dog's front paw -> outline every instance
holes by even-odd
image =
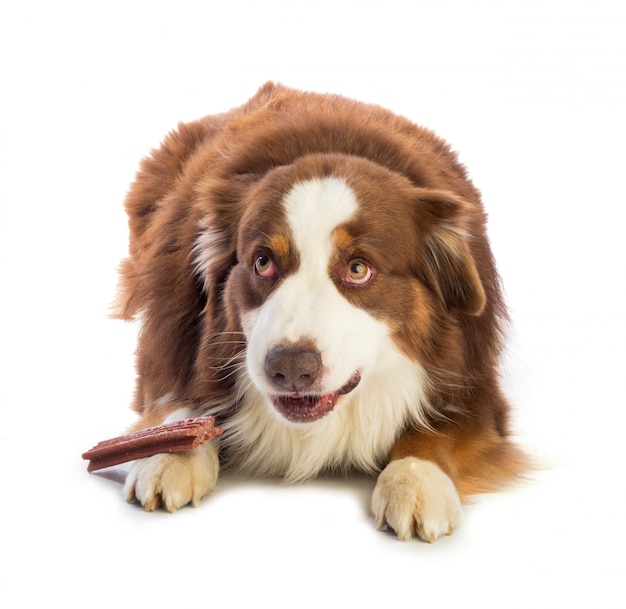
[[[124,491],[128,502],[139,501],[147,511],[153,511],[162,506],[171,513],[190,502],[196,507],[200,500],[214,488],[218,476],[219,462],[216,443],[210,442],[193,450],[176,453],[165,453],[138,460],[133,465],[126,480]]]
[[[379,476],[372,498],[372,508],[378,528],[382,528],[386,523],[395,531],[399,539],[407,539],[416,534],[422,539],[431,543],[443,535],[450,535],[461,522],[461,503],[457,492],[451,479],[434,463],[412,457],[407,457],[390,462]]]

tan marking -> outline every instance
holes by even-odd
[[[272,252],[276,255],[281,258],[286,258],[289,253],[289,244],[288,239],[281,235],[276,235],[271,238],[269,242],[269,246]]]
[[[345,228],[339,227],[333,233],[333,240],[336,247],[340,250],[349,250],[353,242],[353,238],[350,234]]]

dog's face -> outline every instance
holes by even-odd
[[[427,360],[435,313],[445,308],[446,288],[438,279],[441,262],[428,266],[426,252],[446,251],[447,266],[472,266],[459,242],[461,232],[449,218],[437,225],[437,204],[421,201],[424,193],[402,178],[368,161],[349,159],[321,172],[317,163],[301,163],[269,173],[250,190],[245,200],[237,238],[237,263],[227,282],[226,297],[230,309],[236,311],[247,343],[246,364],[248,377],[266,398],[266,404],[286,422],[304,425],[321,419],[375,382],[380,384],[382,374],[407,359],[413,363]],[[467,279],[457,289],[469,293],[480,289],[480,285],[467,287]],[[433,229],[449,224],[435,243]]]
[[[241,312],[241,323],[248,342],[247,363],[249,374],[259,389],[267,395],[278,412],[291,422],[310,422],[321,418],[333,409],[339,397],[356,389],[363,375],[372,367],[387,336],[387,327],[363,309],[351,304],[351,291],[368,291],[377,280],[378,270],[371,258],[351,245],[345,226],[357,214],[358,206],[354,192],[342,181],[335,178],[318,178],[295,184],[282,200],[283,219],[275,226],[257,225],[259,209],[246,222],[241,254],[244,264],[247,288],[261,304]]]

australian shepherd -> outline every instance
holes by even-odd
[[[157,455],[134,462],[126,480],[125,495],[150,510],[162,507],[172,512],[189,502],[195,505],[214,488],[220,468],[254,476],[271,476],[297,482],[325,472],[354,470],[378,475],[371,504],[377,527],[390,526],[401,540],[415,536],[430,541],[451,533],[460,523],[462,498],[499,487],[524,472],[526,457],[509,439],[508,405],[498,383],[498,359],[507,318],[499,280],[486,234],[486,217],[479,194],[452,150],[433,133],[381,108],[337,96],[302,92],[268,82],[243,106],[179,126],[143,161],[126,200],[130,231],[129,257],[122,264],[118,315],[141,323],[137,353],[137,383],[134,407],[140,416],[134,430],[208,413],[225,429],[221,438],[188,452]]]

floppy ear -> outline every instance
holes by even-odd
[[[486,296],[470,245],[469,219],[470,213],[469,204],[461,198],[449,192],[432,190],[424,190],[420,195],[420,218],[426,217],[427,232],[425,236],[423,257],[422,261],[427,282],[447,307],[472,315],[480,315],[486,303]]]
[[[144,234],[141,246],[131,247],[131,256],[124,261],[121,274],[118,316],[124,319],[138,319],[141,323],[136,362],[138,376],[137,407],[140,411],[145,403],[169,393],[181,392],[189,380],[196,356],[202,319],[201,314],[207,302],[201,282],[195,275],[190,255],[197,220],[184,205],[173,197],[167,206],[158,210]]]

